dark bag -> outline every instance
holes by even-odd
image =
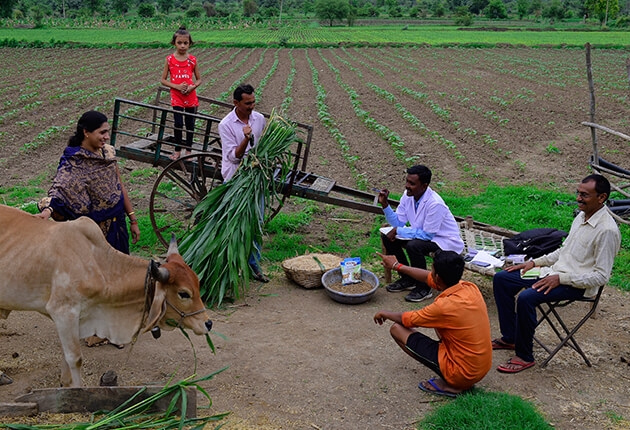
[[[518,254],[525,254],[531,258],[536,258],[552,252],[559,248],[563,244],[563,239],[569,235],[564,231],[552,228],[539,228],[522,232],[508,239],[503,239],[504,251],[505,255]]]

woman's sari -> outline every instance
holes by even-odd
[[[58,220],[72,220],[85,215],[95,221],[100,227],[109,243],[117,250],[129,254],[129,236],[126,222],[122,189],[118,176],[116,167],[115,150],[111,145],[105,145],[98,155],[80,147],[66,147],[59,163],[56,176],[46,198],[42,199],[39,205],[41,211],[48,206],[53,212],[53,219]]]

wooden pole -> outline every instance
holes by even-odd
[[[590,96],[590,122],[595,124],[595,110],[596,106],[594,85],[593,81],[591,59],[591,47],[590,43],[586,43],[586,62],[587,74]],[[591,133],[593,149],[593,158],[592,162],[597,165],[599,164],[599,160],[596,129],[593,127],[591,127]]]

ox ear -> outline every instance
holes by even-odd
[[[167,253],[167,259],[170,255],[175,254],[179,254],[177,241],[174,233],[171,233],[171,239]]]
[[[160,284],[156,284],[154,295],[152,303],[147,320],[147,324],[144,329],[143,333],[148,331],[157,326],[159,322],[166,313],[166,290]]]
[[[168,283],[170,276],[169,270],[168,269],[164,267],[160,267],[160,265],[154,261],[152,259],[151,264],[151,273],[154,278],[158,281],[162,283]]]

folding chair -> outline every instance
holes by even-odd
[[[574,336],[581,326],[594,314],[600,299],[604,285],[599,287],[597,294],[594,297],[571,300],[564,300],[542,304],[537,306],[538,311],[543,315],[537,320],[536,327],[546,320],[561,342],[552,349],[544,344],[534,335],[534,339],[549,355],[542,363],[539,367],[545,367],[561,348],[565,346],[569,346],[581,355],[588,367],[592,367],[591,363],[575,339]],[[560,316],[557,310],[575,302],[584,302],[591,303],[589,310],[585,316],[570,330]],[[552,318],[559,324],[564,331],[563,335],[552,319]]]

